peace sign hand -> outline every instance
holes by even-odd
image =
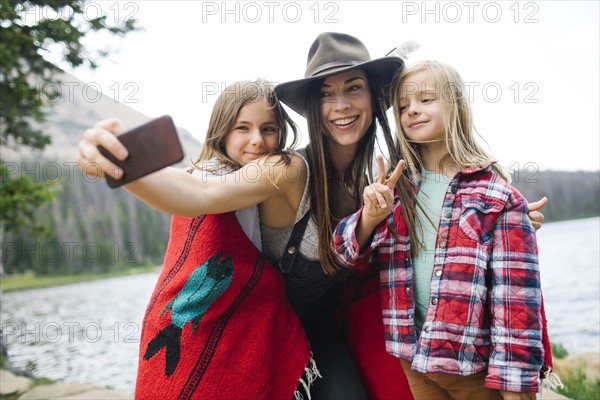
[[[377,158],[378,171],[377,180],[373,183],[364,189],[363,197],[364,203],[363,214],[363,218],[367,218],[371,224],[375,225],[384,220],[390,212],[393,204],[393,189],[401,176],[406,164],[405,160],[400,160],[394,170],[387,179],[386,176],[383,158],[380,154]]]

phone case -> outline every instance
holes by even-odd
[[[117,180],[107,175],[106,180],[109,187],[116,188],[124,184],[129,183],[180,161],[185,157],[172,117],[165,115],[117,136],[129,152],[128,158],[124,160],[118,159],[101,146],[97,146],[101,153],[112,162],[124,170],[123,178]]]

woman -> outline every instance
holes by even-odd
[[[384,369],[377,368],[379,380],[371,382],[361,365],[362,357],[358,359],[363,378],[367,380],[366,393],[360,387],[353,360],[360,351],[353,341],[358,330],[346,331],[352,349],[351,353],[332,316],[340,305],[338,289],[342,288],[353,294],[344,298],[349,310],[339,313],[347,326],[370,316],[361,312],[356,314],[357,307],[356,300],[362,297],[361,290],[368,280],[366,276],[351,277],[348,270],[340,271],[332,260],[328,250],[332,232],[339,220],[360,207],[362,192],[370,178],[378,126],[382,133],[387,147],[394,148],[391,130],[385,113],[389,104],[387,94],[393,77],[404,65],[400,58],[390,57],[372,60],[364,44],[352,36],[339,33],[322,33],[310,47],[304,79],[283,83],[275,88],[279,99],[307,119],[310,142],[304,153],[309,167],[309,208],[296,226],[289,242],[284,246],[287,233],[277,235],[263,225],[262,231],[264,244],[270,244],[274,238],[280,238],[279,242],[268,247],[287,250],[278,262],[285,279],[288,298],[297,311],[307,332],[314,356],[325,379],[316,382],[313,391],[319,398],[367,398],[380,397],[388,393],[394,397],[409,398],[410,394],[401,369],[395,368],[397,373],[390,382],[382,378]],[[383,351],[377,365],[394,360]],[[281,251],[267,256],[277,260],[281,256]],[[383,392],[375,390],[380,384],[391,391]],[[379,344],[383,347],[383,341],[370,340]]]

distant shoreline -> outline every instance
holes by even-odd
[[[1,280],[0,287],[2,293],[8,293],[18,291],[54,287],[83,282],[126,276],[155,272],[159,272],[163,265],[148,265],[150,266],[129,267],[121,270],[104,273],[92,273],[84,274],[36,276],[32,273],[22,274],[12,274],[3,276]],[[549,224],[558,224],[578,220],[600,218],[600,215],[594,215],[565,220],[547,221],[543,223],[541,230],[543,232],[545,226]]]
[[[162,267],[161,265],[152,265],[150,266],[133,267],[111,272],[103,273],[74,274],[70,275],[42,276],[36,276],[32,273],[24,274],[5,275],[2,279],[1,288],[1,293],[8,293],[16,291],[35,289],[39,289],[66,285],[83,282],[112,278],[156,272],[159,272]]]
[[[595,219],[600,218],[600,214],[595,214],[591,215],[588,215],[571,218],[567,219],[547,220],[543,223],[542,228],[544,224],[555,223],[559,223],[571,221],[576,221],[586,219]],[[542,212],[543,214],[543,209]]]
[[[155,272],[159,272],[163,265],[148,265],[146,266],[132,267],[121,270],[102,273],[76,274],[66,275],[46,275],[38,276],[32,273],[20,274],[12,274],[3,276],[0,281],[0,292],[7,293],[24,290],[37,289],[41,289],[51,287],[68,285],[76,283],[92,281],[103,279],[114,278],[125,276],[142,274]],[[547,221],[542,224],[541,232],[549,224],[556,224],[587,219],[595,219],[600,218],[600,215],[593,215],[577,218],[553,221]]]

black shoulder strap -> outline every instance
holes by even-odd
[[[297,153],[301,154],[304,158],[304,159],[308,161],[308,159],[307,150],[305,146],[304,148],[296,150]]]
[[[294,226],[289,240],[278,263],[280,270],[284,273],[290,272],[295,259],[299,251],[300,244],[302,243],[303,237],[310,218],[310,210],[308,210],[300,221],[297,222]]]
[[[278,263],[280,270],[284,273],[288,273],[291,269],[302,242],[304,233],[308,224],[310,216],[310,210],[308,210],[302,218],[294,226],[290,238]],[[308,160],[306,147],[296,150],[305,160]]]

